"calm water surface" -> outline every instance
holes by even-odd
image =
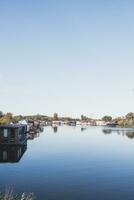
[[[77,200],[84,200],[88,199],[95,200],[134,200],[134,133],[116,132],[102,131],[102,128],[90,127],[86,129],[82,129],[79,127],[70,127],[62,126],[58,128],[45,127],[44,132],[42,133],[32,140],[28,140],[25,148],[26,150],[20,160],[16,163],[15,158],[11,157],[8,163],[0,163],[0,190],[2,190],[8,186],[14,188],[15,192],[34,192],[38,200]],[[14,164],[9,162],[13,160],[14,158]],[[0,149],[4,147],[0,147]]]

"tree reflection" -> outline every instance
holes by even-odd
[[[129,132],[125,134],[127,135],[126,136],[131,139],[133,139],[134,137],[134,132]]]
[[[54,133],[56,134],[58,131],[58,126],[57,125],[53,125],[52,128]]]
[[[105,134],[110,134],[115,133],[122,136],[126,136],[131,139],[133,139],[134,137],[134,131],[123,130],[109,129],[104,129],[101,131]]]

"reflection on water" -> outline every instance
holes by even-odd
[[[33,140],[39,137],[40,137],[40,132],[32,132],[27,134],[29,135],[27,136],[29,140]]]
[[[85,131],[86,130],[88,129],[85,127],[81,127],[81,132]]]
[[[13,129],[12,132],[9,134],[8,134],[6,138],[2,138],[2,133],[0,136],[0,163],[8,163],[6,162],[12,163],[19,162],[26,151],[27,149],[27,140],[33,140],[40,137],[40,133],[44,130],[42,129],[40,130],[34,133],[34,131],[27,134],[23,134],[19,131],[17,132],[13,132]],[[113,134],[115,133],[121,136],[126,136],[131,139],[133,139],[134,137],[134,131],[131,130],[133,129],[113,129],[107,128],[101,130],[105,135],[109,134]],[[58,133],[59,127],[60,126],[52,126],[53,132],[54,134]],[[81,132],[85,131],[89,129],[89,127],[82,127],[80,128]]]
[[[27,139],[23,144],[16,138],[17,140],[13,140],[13,133],[12,138],[11,142],[9,136],[8,140],[3,140],[2,135],[0,135],[0,189],[5,189],[5,186],[11,186],[17,193],[24,192],[34,192],[34,193],[38,200],[45,200],[43,199],[52,200],[58,200],[62,199],[67,200],[73,200],[77,199],[81,200],[85,200],[89,199],[94,200],[134,200],[134,174],[133,176],[134,163],[133,155],[134,149],[134,140],[130,140],[127,138],[134,138],[134,130],[125,129],[103,129],[103,135],[102,132],[102,127],[91,127],[51,126],[45,128],[43,133],[31,132],[30,134],[23,136],[24,139],[27,135]],[[7,132],[5,132],[5,136],[8,136]],[[19,144],[14,143],[18,140]],[[121,135],[119,138],[117,134]],[[112,134],[107,136],[106,134]],[[120,137],[124,135],[126,137]]]
[[[26,142],[22,145],[11,145],[13,144],[9,145],[0,145],[0,163],[8,163],[6,162],[12,163],[19,162],[25,152],[27,148],[27,142]]]
[[[134,137],[134,132],[129,132],[125,134],[131,139],[133,139]]]
[[[53,127],[52,125],[53,131],[55,134],[58,132],[58,126],[54,125]]]
[[[110,134],[115,133],[122,136],[126,136],[131,139],[133,139],[134,137],[134,129],[129,129],[131,130],[127,129],[102,129],[102,132],[105,134]]]

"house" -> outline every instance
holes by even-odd
[[[22,144],[26,141],[27,137],[26,132],[27,134],[27,127],[26,125],[18,124],[12,124],[8,125],[4,125],[0,126],[0,144]]]
[[[96,126],[105,126],[106,124],[106,122],[102,120],[98,119],[96,119],[95,122]]]
[[[65,123],[62,121],[52,121],[52,125],[63,125]]]

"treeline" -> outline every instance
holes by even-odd
[[[53,113],[55,114],[53,116],[39,115],[41,114],[33,115],[26,115],[28,116],[19,115],[15,116],[11,113],[8,113],[4,114],[1,110],[0,113],[0,125],[8,124],[12,122],[15,123],[22,120],[32,121],[30,120],[37,121],[48,121],[48,122],[60,120],[63,121],[76,121],[80,119],[76,119],[69,117],[59,117],[57,113]]]
[[[39,115],[41,114],[25,116],[21,115],[14,116],[13,114],[9,112],[5,114],[1,111],[0,112],[0,125],[4,124],[8,124],[12,122],[14,122],[14,123],[22,120],[26,120],[41,121],[48,121],[48,122],[60,120],[63,121],[87,121],[94,120],[96,119],[92,119],[84,115],[81,115],[81,118],[62,117],[59,117],[57,113],[54,113],[53,116]],[[132,111],[125,116],[112,119],[112,117],[108,115],[105,116],[100,119],[106,122],[112,122],[112,121],[118,124],[119,126],[124,127],[129,127],[134,128],[134,114]]]
[[[134,113],[132,112],[128,113],[126,116],[120,117],[119,117],[115,119],[116,121],[119,125],[119,126],[129,128],[134,128]]]
[[[13,121],[13,117],[12,113],[8,113],[4,114],[1,110],[0,112],[0,125],[7,124],[11,123]]]
[[[119,125],[121,127],[130,128],[134,128],[134,113],[132,112],[129,113],[125,116],[119,117],[112,119],[112,117],[110,116],[105,116],[101,119],[107,122],[108,121],[113,121]]]
[[[125,116],[114,118],[110,117],[112,116],[107,115],[101,118],[101,120],[105,121],[106,122],[112,122],[117,123],[120,127],[133,128],[134,128],[134,113],[132,112],[129,113]],[[81,120],[84,121],[93,120],[83,115],[81,115]]]

